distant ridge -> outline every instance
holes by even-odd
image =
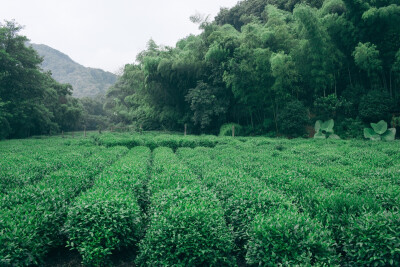
[[[115,74],[98,69],[90,68],[85,67],[75,62],[67,55],[46,45],[40,44],[30,44],[44,59],[41,67],[46,71],[50,70],[54,79],[61,83],[70,83],[73,87],[73,96],[78,98],[87,97],[95,97],[99,95],[104,95],[109,87],[116,83],[117,77]]]

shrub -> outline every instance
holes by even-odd
[[[338,257],[334,248],[334,242],[331,237],[331,233],[317,221],[313,220],[305,213],[299,213],[295,210],[279,209],[274,213],[266,215],[261,214],[257,216],[250,230],[250,239],[246,256],[246,260],[248,264],[256,264],[264,266],[277,266],[282,265],[291,266],[300,265],[304,266],[309,265],[337,265],[338,261]]]
[[[0,266],[7,266],[40,265],[46,254],[50,249],[59,246],[63,241],[63,237],[60,230],[65,222],[67,215],[70,201],[74,199],[84,190],[90,187],[96,174],[127,152],[127,148],[116,147],[111,149],[100,149],[90,157],[83,159],[83,166],[75,166],[71,170],[63,169],[43,178],[41,182],[15,190],[5,203],[9,208],[1,209],[0,214]]]
[[[150,150],[146,147],[135,147],[127,155],[105,171],[95,181],[93,188],[81,195],[69,209],[67,220],[64,227],[65,231],[69,238],[68,246],[77,249],[82,256],[84,264],[93,265],[103,265],[107,260],[107,256],[111,254],[114,250],[129,246],[137,242],[142,233],[143,224],[141,211],[139,204],[145,205],[147,200],[143,191],[143,186],[147,178],[148,164],[150,156]]]
[[[354,119],[350,118],[346,118],[339,122],[336,127],[338,135],[345,139],[355,138],[356,139],[362,139],[363,137],[363,133],[364,125],[362,121],[358,118]]]
[[[308,118],[308,113],[306,108],[303,103],[297,100],[294,100],[288,103],[287,103],[285,107],[280,114],[278,118],[279,123],[281,132],[286,135],[290,137],[299,137],[304,135],[306,131],[305,132],[305,127],[309,121]]]
[[[314,110],[317,115],[317,118],[324,121],[328,120],[332,118],[336,119],[338,115],[342,115],[338,113],[347,114],[351,113],[350,112],[351,107],[351,103],[341,98],[339,100],[335,94],[331,94],[326,97],[322,97],[318,98],[314,101]]]
[[[113,250],[136,243],[141,235],[142,229],[142,225],[141,212],[135,196],[131,193],[122,191],[105,189],[105,190],[98,189],[87,194],[82,195],[72,207],[70,207],[67,220],[64,227],[69,239],[68,246],[78,250],[82,257],[84,265],[101,265],[105,263],[107,256],[111,254]]]
[[[360,103],[359,108],[359,115],[362,120],[367,123],[378,121],[382,119],[388,121],[390,118],[390,113],[392,105],[391,99],[387,92],[374,90],[368,93],[368,94],[363,96]]]
[[[352,219],[350,226],[346,232],[346,237],[344,240],[344,250],[346,253],[346,257],[345,261],[350,265],[357,266],[400,266],[400,216],[399,212],[382,211],[377,213],[364,213],[361,217]]]
[[[153,196],[151,212],[152,217],[144,239],[139,243],[140,251],[136,263],[141,266],[230,266],[235,265],[232,255],[233,245],[232,237],[223,216],[223,211],[214,195],[200,186],[191,185],[190,187],[186,187],[170,190],[164,190]]]
[[[259,180],[233,168],[221,167],[216,169],[209,169],[203,178],[203,182],[216,193],[222,204],[228,224],[232,227],[232,231],[235,241],[239,248],[243,253],[243,249],[249,238],[248,230],[256,215],[261,212],[271,212],[281,207],[292,208],[290,201],[286,200],[282,195],[266,188],[265,184],[259,181]]]

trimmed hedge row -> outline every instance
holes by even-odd
[[[293,209],[284,209],[280,208],[274,212],[270,212],[265,214],[260,213],[254,220],[249,231],[250,241],[248,242],[246,258],[247,263],[251,265],[274,266],[338,266],[339,258],[334,248],[335,244],[331,236],[331,232],[319,222],[310,218],[307,213],[300,213]]]
[[[383,224],[383,217],[398,218],[400,191],[396,168],[400,168],[400,158],[392,155],[400,149],[386,148],[386,144],[382,144],[383,148],[375,145],[357,143],[357,152],[345,143],[304,143],[297,145],[295,141],[293,144],[286,144],[278,149],[272,145],[266,145],[261,152],[259,146],[255,149],[248,148],[235,153],[232,148],[223,150],[213,149],[213,158],[228,166],[236,166],[239,170],[243,170],[278,191],[290,197],[299,209],[307,212],[315,219],[319,221],[331,231],[337,244],[337,252],[341,257],[341,264],[362,265],[396,265],[400,256],[400,251],[395,244],[400,244],[400,236],[390,229],[398,229],[400,222],[396,219],[389,219]],[[374,245],[374,242],[388,246]]]
[[[224,219],[222,207],[214,194],[203,187],[194,173],[179,162],[171,149],[167,148],[157,148],[154,152],[152,176],[148,185],[151,201],[149,212],[150,222],[144,238],[139,245],[139,255],[136,262],[139,266],[172,266],[234,266],[235,264],[232,254],[233,246],[233,239]]]
[[[41,263],[46,253],[52,248],[61,245],[64,241],[64,236],[61,231],[67,215],[70,201],[76,197],[80,192],[90,187],[92,183],[94,176],[106,167],[110,165],[120,157],[127,152],[127,148],[117,147],[110,149],[105,149],[99,147],[94,155],[84,160],[84,168],[80,167],[72,170],[59,170],[36,184],[29,186],[20,189],[17,194],[7,199],[7,203],[2,202],[2,209],[0,209],[0,227],[1,231],[0,240],[0,265],[8,265],[23,266]]]
[[[263,183],[240,170],[227,166],[216,157],[210,158],[213,150],[197,148],[193,150],[183,148],[178,151],[178,155],[199,173],[202,173],[203,183],[215,192],[221,201],[227,221],[232,228],[236,243],[240,250],[240,254],[246,255],[247,264],[271,265],[288,264],[307,264],[311,261],[315,264],[337,264],[338,258],[333,247],[334,243],[330,231],[325,229],[318,221],[314,220],[306,213],[299,213],[291,203],[289,199],[269,188]],[[296,242],[291,246],[280,246],[296,236]],[[268,218],[283,218],[278,224]],[[237,161],[236,154],[229,154],[233,162]],[[314,228],[321,230],[319,235],[313,233]],[[269,228],[271,236],[262,231]],[[290,221],[297,222],[290,225]],[[247,160],[245,156],[242,160]]]
[[[148,171],[150,155],[150,149],[143,147],[135,147],[128,154],[103,172],[94,182],[94,186],[76,199],[69,209],[67,219],[64,226],[64,230],[68,237],[68,246],[79,251],[85,265],[95,265],[97,266],[107,264],[108,256],[116,250],[136,244],[139,240],[144,230],[143,216],[138,201],[145,199],[143,188],[148,175]]]
[[[172,149],[175,151],[180,147],[188,147],[192,148],[200,146],[203,147],[214,147],[218,144],[234,144],[241,143],[238,139],[234,139],[229,137],[218,137],[210,135],[204,136],[196,136],[190,135],[186,136],[176,135],[163,134],[155,136],[151,134],[123,134],[107,133],[100,135],[94,136],[95,140],[99,145],[103,145],[107,147],[118,146],[125,146],[129,148],[137,146],[146,146],[153,150],[159,147],[167,147]]]
[[[51,172],[78,164],[84,158],[91,154],[96,148],[94,147],[90,148],[65,146],[60,142],[51,141],[44,146],[43,142],[17,143],[14,142],[6,143],[7,150],[1,153],[2,157],[0,159],[0,196],[8,193],[15,188],[22,187],[39,181],[46,175],[50,174]]]

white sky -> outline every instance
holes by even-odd
[[[174,46],[176,42],[192,33],[199,34],[198,26],[190,21],[189,17],[197,12],[208,15],[213,19],[221,7],[233,7],[238,0],[107,0],[0,0],[0,21],[15,19],[17,23],[26,27],[21,33],[29,38],[32,43],[45,44],[66,54],[75,61],[85,66],[104,69],[112,72],[116,72],[127,63],[133,63],[138,53],[146,48],[147,41],[151,38],[158,44]]]

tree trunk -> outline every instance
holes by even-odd
[[[349,66],[348,65],[348,69],[349,79],[351,87],[353,87],[352,81],[351,74]]]
[[[273,112],[275,124],[276,130],[276,135],[280,134],[279,133],[277,120],[278,106],[275,102],[273,105]]]
[[[392,86],[392,70],[390,70],[389,75],[389,89],[391,98],[395,98],[393,97]]]

